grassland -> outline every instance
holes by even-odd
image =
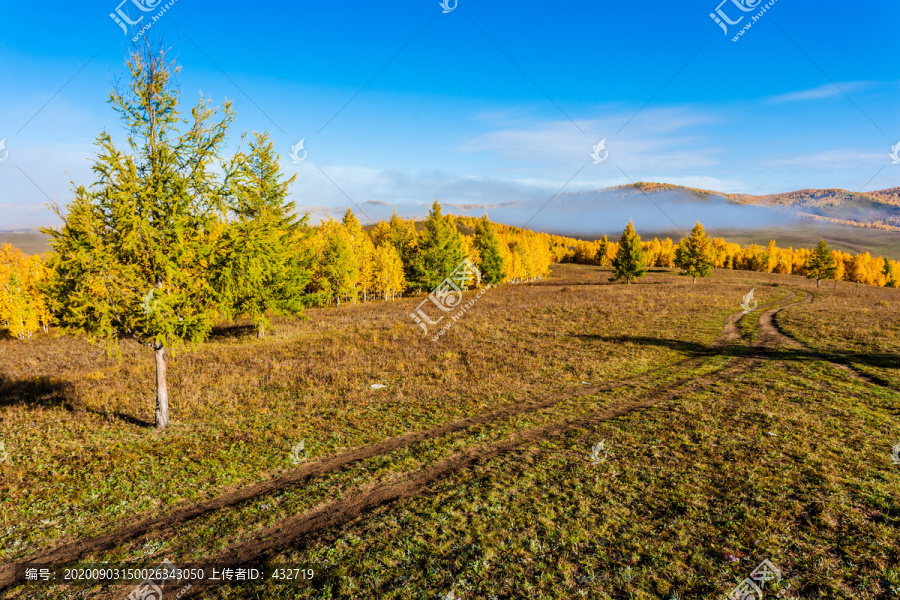
[[[895,261],[900,255],[900,234],[895,231],[883,230],[817,221],[802,220],[782,227],[736,228],[709,227],[706,232],[712,236],[745,246],[753,244],[764,246],[771,240],[775,239],[779,248],[814,248],[820,239],[825,239],[831,249],[856,254],[868,252],[874,256],[886,256]],[[685,236],[682,232],[675,230],[639,231],[643,241],[657,237],[661,239],[668,237],[676,241]],[[616,240],[619,232],[609,232],[610,239]],[[585,239],[599,239],[603,234],[585,237]]]
[[[776,239],[778,247],[813,248],[822,237],[828,242],[830,248],[854,254],[868,252],[874,256],[887,256],[892,259],[900,256],[900,236],[897,232],[832,223],[805,220],[787,227],[738,230],[724,229],[710,232],[716,236],[724,238],[728,241],[743,245],[756,244],[764,246],[772,239]]]
[[[786,275],[721,270],[694,285],[670,271],[656,270],[635,285],[610,284],[604,268],[557,264],[550,279],[492,289],[436,344],[422,334],[408,315],[421,299],[311,310],[306,321],[279,320],[274,335],[259,341],[244,323],[223,325],[208,344],[176,353],[169,366],[174,425],[161,435],[151,428],[153,363],[149,349],[123,344],[121,361],[82,340],[53,332],[23,343],[0,341],[0,434],[11,457],[0,468],[0,587],[11,584],[9,565],[23,560],[206,563],[223,558],[317,565],[313,581],[290,586],[196,587],[183,597],[238,598],[440,598],[452,590],[461,598],[722,598],[765,558],[779,567],[784,579],[772,590],[790,598],[900,598],[900,466],[891,464],[890,448],[900,440],[897,362],[900,296],[896,290],[840,283],[836,289]],[[12,598],[122,598],[128,588],[12,586],[5,590]],[[761,306],[738,321],[740,300],[753,287]],[[297,467],[289,460],[291,447],[304,438],[310,457]],[[608,454],[595,466],[586,455],[602,439]]]
[[[50,236],[44,234],[38,231],[12,232],[0,231],[0,245],[7,243],[18,248],[28,255],[41,254],[50,251]]]

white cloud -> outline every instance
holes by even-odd
[[[522,181],[498,177],[462,175],[441,171],[404,172],[355,166],[317,165],[304,163],[299,171],[299,176],[292,189],[292,198],[302,210],[315,209],[318,214],[324,214],[324,209],[329,207],[338,212],[350,207],[364,220],[376,220],[390,214],[391,206],[396,205],[428,207],[437,197],[444,204],[490,204],[533,201],[553,194],[566,179],[545,183],[540,180]],[[372,201],[384,203],[381,207],[368,203]]]
[[[494,130],[466,140],[457,146],[456,150],[461,153],[489,153],[504,161],[513,161],[533,167],[581,164],[590,163],[589,154],[593,145],[605,138],[611,165],[620,165],[624,169],[689,169],[710,167],[719,163],[717,149],[703,147],[703,137],[694,133],[695,129],[718,121],[717,117],[708,112],[681,108],[647,109],[638,114],[623,111],[596,118],[577,121],[582,133],[566,120],[558,120],[541,122],[527,121],[510,122],[505,116]]]
[[[855,91],[870,87],[874,83],[867,81],[829,83],[810,89],[787,93],[770,97],[766,99],[767,103],[773,104],[791,102],[814,100],[838,96]]]
[[[871,169],[873,173],[889,159],[887,150],[883,153],[864,151],[849,149],[833,149],[804,155],[785,157],[778,157],[762,160],[760,164],[764,167],[774,168],[836,171],[862,170]]]

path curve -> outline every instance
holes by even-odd
[[[117,547],[126,542],[144,538],[168,528],[226,508],[231,508],[289,488],[298,487],[313,477],[340,471],[354,463],[492,421],[542,409],[572,397],[588,396],[629,387],[635,388],[654,379],[653,375],[670,369],[686,370],[702,364],[704,358],[690,358],[644,373],[637,377],[609,384],[586,387],[578,394],[562,392],[543,397],[539,400],[501,408],[493,411],[444,424],[428,430],[404,434],[301,466],[271,480],[249,485],[199,504],[183,507],[165,515],[128,524],[114,531],[89,539],[53,545],[17,562],[0,566],[0,591],[21,582],[15,568],[25,562],[48,564],[67,564],[78,560],[92,553]],[[481,446],[476,446],[477,457],[472,458],[464,452],[409,476],[387,488],[382,486],[360,496],[361,500],[345,500],[348,515],[355,514],[351,507],[361,502],[366,506],[373,501],[378,505],[411,495],[401,490],[411,481],[419,481],[420,473],[432,473],[424,478],[430,482],[451,471],[465,468],[485,455]],[[709,384],[748,370],[759,364],[760,359],[747,359],[739,369],[723,369],[699,378],[683,378],[657,388],[637,393],[631,399],[648,397],[624,408],[604,409],[599,413],[612,412],[599,420],[612,418],[658,403],[670,397],[674,389],[689,383],[691,389],[704,382]],[[747,314],[738,310],[727,317],[722,333],[710,347],[714,349],[741,340],[736,324]],[[798,302],[793,302],[759,313],[759,320],[768,319],[762,346],[790,339],[779,333],[770,319],[779,311]],[[539,439],[520,431],[503,442],[496,443],[497,448],[505,448],[508,442],[516,446]],[[571,424],[559,432],[598,422],[595,417],[563,421]],[[295,524],[296,534],[300,535],[318,521],[314,514],[308,517],[309,525]],[[551,438],[559,423],[532,430],[545,431]],[[324,510],[334,502],[312,510]],[[414,489],[422,489],[417,483]]]
[[[285,550],[296,549],[314,541],[321,532],[338,527],[365,516],[377,508],[403,499],[422,495],[427,487],[444,477],[528,444],[555,437],[575,429],[580,429],[679,397],[693,390],[700,389],[749,371],[759,365],[764,359],[757,357],[746,359],[739,365],[698,377],[688,377],[677,380],[661,393],[659,389],[648,390],[643,400],[620,401],[581,417],[563,420],[539,427],[519,432],[497,442],[473,446],[442,460],[436,464],[407,475],[395,482],[360,491],[344,499],[325,503],[294,517],[289,517],[255,534],[251,539],[230,546],[220,553],[202,562],[207,565],[231,564],[238,566],[270,558]],[[762,333],[754,347],[774,350],[779,343],[793,343],[774,329],[773,318],[779,311],[802,301],[783,303],[797,295],[791,290],[792,294],[768,310],[757,313]],[[715,345],[726,343],[735,339],[727,333],[730,325],[737,332],[737,322],[748,314],[741,311],[729,316],[722,334]],[[203,591],[195,587],[180,598],[196,598]],[[111,595],[102,597],[113,599],[119,591],[114,591]]]
[[[897,389],[889,382],[877,377],[866,374],[856,369],[848,362],[839,362],[831,359],[788,334],[778,326],[774,319],[775,315],[787,305],[771,312],[766,325],[769,337],[793,348],[805,350],[809,355],[817,358],[848,374],[853,378],[864,383],[890,389]],[[814,297],[812,293],[804,291],[805,297],[801,300],[791,304],[812,303]]]

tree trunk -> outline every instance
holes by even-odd
[[[260,324],[258,328],[257,335],[258,338],[262,338],[265,337],[265,326],[264,324]]]
[[[166,380],[166,366],[165,349],[162,344],[154,345],[156,365],[156,378],[157,392],[155,418],[155,425],[158,430],[163,430],[169,425],[169,411],[168,396]]]
[[[822,280],[817,278],[817,288],[821,287],[820,286],[820,281]]]
[[[696,284],[696,276],[693,276],[693,282],[691,283]]]

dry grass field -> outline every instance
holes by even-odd
[[[695,284],[669,270],[653,270],[636,285],[610,284],[607,269],[556,264],[550,278],[488,290],[438,343],[425,336],[408,315],[423,298],[309,310],[305,320],[276,320],[273,334],[259,341],[246,323],[225,324],[201,347],[177,351],[168,364],[173,425],[161,435],[152,428],[153,362],[150,349],[123,343],[120,358],[57,330],[24,343],[0,340],[0,434],[9,457],[0,466],[0,588],[10,598],[125,598],[130,587],[22,585],[13,568],[25,560],[55,564],[132,562],[204,564],[225,560],[315,565],[311,581],[189,588],[182,598],[443,598],[452,591],[457,598],[723,598],[765,558],[778,567],[783,579],[766,587],[767,597],[900,599],[900,468],[889,455],[900,439],[899,290],[847,284],[815,283],[792,276],[721,270]],[[760,306],[743,317],[739,303],[752,287]],[[291,448],[304,439],[309,458],[292,465]],[[597,465],[587,455],[602,439],[606,447]]]
[[[38,254],[42,254],[50,251],[49,241],[50,237],[38,231],[12,232],[0,231],[0,245],[7,243],[12,245],[18,248],[28,255]]]

